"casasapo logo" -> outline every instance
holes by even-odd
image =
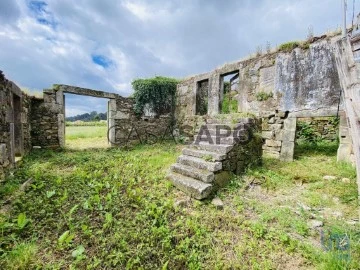
[[[238,143],[244,145],[248,144],[251,140],[253,136],[252,129],[249,123],[239,123],[232,127],[227,125],[216,125],[214,129],[210,129],[205,125],[202,126],[195,140],[194,144],[200,144],[200,142],[206,142],[210,144],[236,144]]]

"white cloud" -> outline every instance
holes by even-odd
[[[46,14],[34,15],[28,7],[29,0],[0,0],[0,68],[7,77],[30,89],[41,89],[49,87],[56,82],[119,93],[125,96],[131,94],[131,82],[134,78],[158,75],[184,77],[191,74],[209,71],[228,61],[234,61],[254,52],[259,44],[265,46],[267,41],[274,45],[290,40],[306,38],[309,25],[313,26],[315,33],[320,34],[328,29],[337,27],[341,22],[340,5],[334,5],[333,0],[303,0],[299,1],[281,0],[238,1],[190,0],[177,1],[159,0],[146,1],[132,0],[119,1],[105,0],[46,0]],[[94,54],[103,55],[114,63],[107,68],[97,65],[92,60]],[[40,15],[49,21],[56,23],[56,27],[39,23],[38,19]]]
[[[153,14],[149,8],[144,4],[127,1],[123,3],[124,7],[128,9],[131,13],[141,20],[144,21],[146,21],[153,18],[155,14]]]

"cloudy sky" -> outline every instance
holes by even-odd
[[[341,0],[167,0],[12,0],[0,0],[0,66],[7,78],[26,88],[41,90],[55,84],[67,84],[118,93],[126,97],[132,93],[131,82],[134,78],[151,77],[157,75],[179,77],[209,71],[226,62],[236,60],[256,51],[257,46],[265,47],[267,42],[274,46],[290,40],[305,39],[311,25],[316,35],[338,28],[341,23]],[[81,97],[67,97],[67,116],[92,110],[105,111],[105,100],[100,101]],[[350,23],[352,15],[352,1],[349,1],[348,13]],[[360,1],[356,1],[356,8],[359,12]]]

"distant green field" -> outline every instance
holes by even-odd
[[[83,138],[99,138],[106,137],[107,133],[107,126],[67,126],[66,129],[66,140],[71,140]]]
[[[65,137],[66,146],[70,148],[78,148],[82,149],[91,148],[104,148],[108,147],[107,132],[107,126],[66,126]]]
[[[107,122],[106,120],[102,120],[100,121],[92,121],[88,122],[82,121],[76,121],[74,122],[66,121],[66,126],[107,126]]]

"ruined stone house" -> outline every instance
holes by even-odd
[[[340,116],[340,127],[338,132],[340,140],[338,160],[351,161],[352,149],[341,93],[342,89],[340,82],[334,46],[340,37],[324,37],[290,50],[278,51],[223,65],[209,72],[188,77],[178,84],[176,97],[175,120],[177,135],[193,139],[202,125],[219,120],[225,105],[224,100],[228,99],[233,109],[227,116],[239,117],[244,115],[258,118],[256,125],[260,125],[260,133],[262,138],[260,148],[267,154],[285,161],[293,161],[297,121],[303,118],[310,119],[318,117]],[[1,73],[0,82],[0,172],[2,177],[5,169],[14,165],[15,157],[27,154],[34,146],[47,147],[62,147],[65,143],[65,93],[91,96],[108,99],[108,135],[111,145],[116,146],[128,141],[139,141],[149,133],[162,137],[168,132],[173,132],[170,114],[155,116],[150,114],[137,118],[133,109],[134,100],[111,93],[65,85],[55,85],[50,89],[44,89],[42,98],[31,97],[22,92],[13,82],[9,81]],[[328,123],[323,122],[321,130],[328,132]],[[230,88],[226,91],[224,84],[229,77]]]

